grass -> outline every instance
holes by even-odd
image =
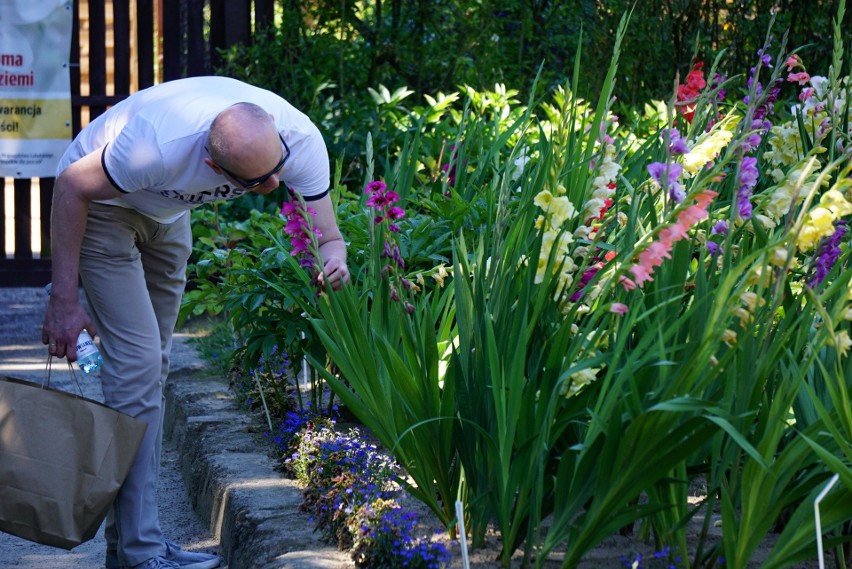
[[[198,351],[201,358],[210,365],[210,372],[217,372],[227,376],[231,369],[231,357],[235,350],[234,336],[226,320],[221,318],[203,316],[190,318],[179,331],[190,336],[190,342]]]

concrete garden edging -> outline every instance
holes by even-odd
[[[196,369],[178,371],[170,377],[165,388],[166,408],[164,423],[164,436],[173,441],[178,450],[180,466],[192,507],[213,532],[229,569],[349,569],[354,566],[347,554],[322,541],[308,515],[297,510],[301,497],[301,490],[295,482],[276,472],[269,445],[256,430],[251,419],[237,407],[227,382]]]

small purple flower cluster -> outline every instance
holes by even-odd
[[[389,484],[398,468],[392,458],[378,452],[375,446],[363,442],[357,429],[353,429],[346,433],[337,432],[333,427],[321,427],[305,431],[300,435],[297,449],[284,464],[306,485],[300,510],[310,513],[317,527],[327,539],[336,543],[342,550],[352,546],[353,537],[347,528],[349,518],[362,504],[380,500],[394,499],[400,491]]]
[[[271,438],[280,452],[284,462],[283,467],[292,475],[298,476],[291,468],[299,454],[298,449],[298,440],[302,433],[312,431],[317,428],[333,426],[335,421],[333,416],[322,410],[318,411],[313,408],[309,401],[305,408],[298,408],[284,413],[284,419],[279,425],[276,433],[265,433],[265,436]],[[335,404],[332,408],[333,413],[339,409]]]
[[[288,384],[291,373],[291,363],[289,354],[275,344],[268,355],[259,357],[256,366],[235,375],[233,381],[238,393],[245,397],[244,402],[246,406],[253,409],[265,402],[273,416],[277,416],[293,408],[295,402],[286,393],[289,388]],[[261,397],[261,389],[265,395]],[[269,432],[264,434],[269,437]]]
[[[414,513],[405,511],[392,505],[383,504],[378,510],[368,509],[364,512],[364,522],[359,529],[356,548],[352,555],[358,568],[406,569],[439,569],[448,565],[451,559],[450,553],[442,543],[423,538],[418,539],[414,536],[418,521]]]
[[[278,345],[273,345],[269,358],[261,356],[258,361],[258,365],[261,370],[269,373],[277,380],[285,379],[290,370],[291,362],[288,353],[279,350]]]
[[[662,551],[657,552],[647,557],[640,553],[635,556],[630,558],[622,555],[620,559],[623,567],[627,569],[680,569],[687,566],[679,555],[673,554],[669,546],[665,546]]]
[[[826,277],[833,267],[837,260],[841,252],[840,245],[847,233],[848,227],[848,222],[844,220],[834,220],[835,232],[830,236],[822,238],[818,245],[813,258],[812,267],[812,272],[807,282],[808,286],[813,289],[817,288]]]
[[[390,483],[399,472],[399,466],[391,457],[379,451],[376,446],[365,442],[357,428],[343,434],[335,430],[333,421],[324,415],[304,410],[289,413],[280,427],[280,434],[274,439],[281,449],[290,453],[284,461],[284,467],[306,485],[300,510],[308,512],[322,534],[343,549],[358,546],[353,553],[357,567],[408,568],[438,569],[448,563],[449,555],[443,544],[415,540],[416,518],[400,508],[396,500],[401,492],[399,487]],[[365,562],[359,564],[358,560],[382,560],[377,563]]]

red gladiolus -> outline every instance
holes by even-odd
[[[677,90],[677,99],[680,111],[687,122],[691,122],[693,118],[695,110],[695,101],[707,84],[703,72],[703,62],[696,62],[687,76],[684,84],[678,85]]]

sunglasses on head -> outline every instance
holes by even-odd
[[[280,133],[278,134],[284,148],[284,152],[282,157],[278,164],[268,173],[256,178],[250,180],[246,180],[236,175],[217,163],[218,167],[241,186],[243,189],[250,190],[255,188],[263,184],[271,177],[280,171],[290,156],[290,150]]]

